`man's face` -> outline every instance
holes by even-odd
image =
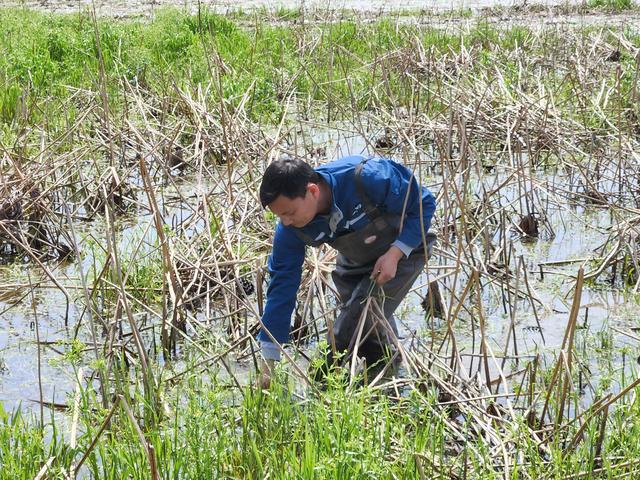
[[[318,211],[318,204],[319,192],[317,184],[309,183],[304,197],[300,197],[292,199],[280,194],[268,207],[281,221],[286,226],[292,226],[298,228],[304,227],[315,217]]]

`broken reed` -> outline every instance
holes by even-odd
[[[289,471],[295,458],[302,476],[321,470],[327,479],[376,472],[381,464],[398,475],[455,477],[581,475],[583,466],[629,472],[636,467],[633,448],[620,458],[606,454],[633,437],[611,438],[607,433],[621,426],[635,432],[623,415],[636,407],[627,397],[637,385],[633,382],[585,407],[578,404],[583,388],[598,396],[598,385],[575,385],[581,375],[588,376],[588,359],[577,353],[574,341],[584,279],[594,282],[617,262],[639,198],[636,173],[638,38],[626,32],[591,29],[560,31],[519,27],[502,30],[480,20],[454,34],[435,27],[413,27],[382,19],[369,26],[350,20],[282,26],[246,25],[205,12],[193,17],[168,11],[150,23],[39,15],[17,35],[23,12],[16,10],[2,17],[5,42],[2,151],[3,198],[0,240],[15,260],[29,261],[44,277],[38,288],[56,288],[85,307],[83,314],[67,320],[90,347],[94,369],[78,382],[84,432],[78,448],[69,450],[54,430],[48,448],[17,414],[3,416],[5,439],[16,437],[40,460],[27,465],[78,471],[83,463],[96,478],[128,474],[145,478],[185,471],[192,475],[260,475]],[[329,393],[297,405],[282,391],[261,395],[244,388],[232,365],[252,358],[264,297],[264,259],[269,250],[274,219],[260,209],[255,193],[266,162],[284,153],[326,161],[326,147],[313,139],[314,119],[342,120],[338,127],[362,138],[370,151],[402,160],[438,192],[439,208],[435,224],[441,242],[427,272],[427,282],[439,281],[442,325],[431,318],[427,336],[413,336],[399,346],[409,377],[398,380],[371,379],[370,390],[351,392],[339,384]],[[567,319],[567,333],[557,359],[519,351],[518,323],[532,314],[539,329],[544,307],[518,242],[554,238],[556,221],[576,208],[607,208],[616,224],[591,269],[570,271],[574,307]],[[294,331],[295,348],[287,357],[307,355],[306,342],[323,337],[326,323],[336,313],[328,277],[334,253],[313,250],[306,264]],[[497,352],[487,327],[500,309],[510,324]],[[91,263],[77,263],[79,281],[61,277],[59,251]],[[291,361],[288,366],[298,383],[309,382],[304,370]],[[223,370],[227,379],[194,385],[197,375],[217,376]],[[459,347],[461,332],[471,329],[471,350]],[[81,221],[102,224],[101,231],[87,235]],[[392,389],[397,406],[374,392]],[[183,415],[183,404],[205,402]],[[141,217],[132,233],[127,219]],[[409,400],[400,400],[402,388],[412,392]],[[203,437],[219,443],[202,449]],[[431,311],[434,292],[424,302]],[[173,366],[185,358],[189,367]]]

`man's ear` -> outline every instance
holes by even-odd
[[[315,199],[318,199],[320,195],[320,189],[318,184],[311,182],[307,184],[307,191],[309,191]]]

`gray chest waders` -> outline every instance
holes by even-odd
[[[397,328],[393,313],[406,295],[425,265],[424,247],[420,246],[414,250],[408,258],[403,257],[398,264],[396,276],[381,287],[372,288],[371,274],[375,263],[379,257],[386,253],[399,234],[403,218],[396,214],[383,213],[371,202],[362,184],[361,173],[367,160],[363,160],[356,168],[354,175],[355,187],[370,223],[361,229],[344,234],[329,242],[315,241],[299,229],[293,230],[307,245],[316,246],[326,242],[339,252],[332,276],[340,302],[340,311],[328,335],[329,345],[337,351],[347,353],[345,360],[353,353],[365,358],[368,366],[386,364],[380,360],[393,359],[394,364],[398,365],[397,348]],[[429,252],[435,240],[435,235],[427,234],[427,245]],[[330,352],[327,365],[332,363],[333,356]]]

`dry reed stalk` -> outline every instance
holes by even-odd
[[[574,339],[582,292],[582,288],[584,283],[584,269],[580,267],[575,287],[574,299],[566,328],[558,361],[554,367],[550,383],[547,387],[548,391],[540,417],[540,422],[543,423],[547,412],[549,408],[553,389],[557,386],[559,390],[557,401],[557,409],[555,425],[558,426],[562,424],[566,398],[570,387],[574,352]]]
[[[55,459],[55,457],[50,457],[45,463],[39,471],[34,478],[34,480],[43,480],[47,477],[47,473],[52,464]]]
[[[107,221],[107,249],[109,256],[113,263],[115,277],[119,290],[118,307],[116,311],[116,321],[120,316],[119,308],[123,308],[133,335],[134,342],[140,363],[142,377],[144,388],[144,394],[147,404],[151,406],[150,414],[149,423],[153,425],[156,408],[159,400],[157,387],[146,349],[138,328],[133,312],[127,299],[126,287],[124,283],[124,278],[120,261],[120,256],[117,247],[113,213],[108,204],[105,207],[105,217]]]
[[[174,333],[176,329],[181,329],[183,322],[181,318],[181,313],[183,302],[183,289],[178,277],[176,265],[172,262],[172,257],[169,249],[169,245],[164,233],[164,226],[149,177],[145,163],[142,157],[139,165],[142,178],[152,211],[157,234],[159,238],[163,262],[163,285],[166,284],[169,290],[172,304],[171,315],[170,319],[163,318],[162,331],[162,344],[166,359],[170,358],[170,352],[175,342]],[[169,324],[165,324],[167,319]]]
[[[40,340],[40,325],[34,289],[30,288],[32,298],[31,303],[34,320],[36,337],[37,359],[37,371],[40,417],[40,428],[44,428],[44,404],[42,380],[42,356]],[[28,273],[29,283],[31,283],[31,278],[30,273]]]

